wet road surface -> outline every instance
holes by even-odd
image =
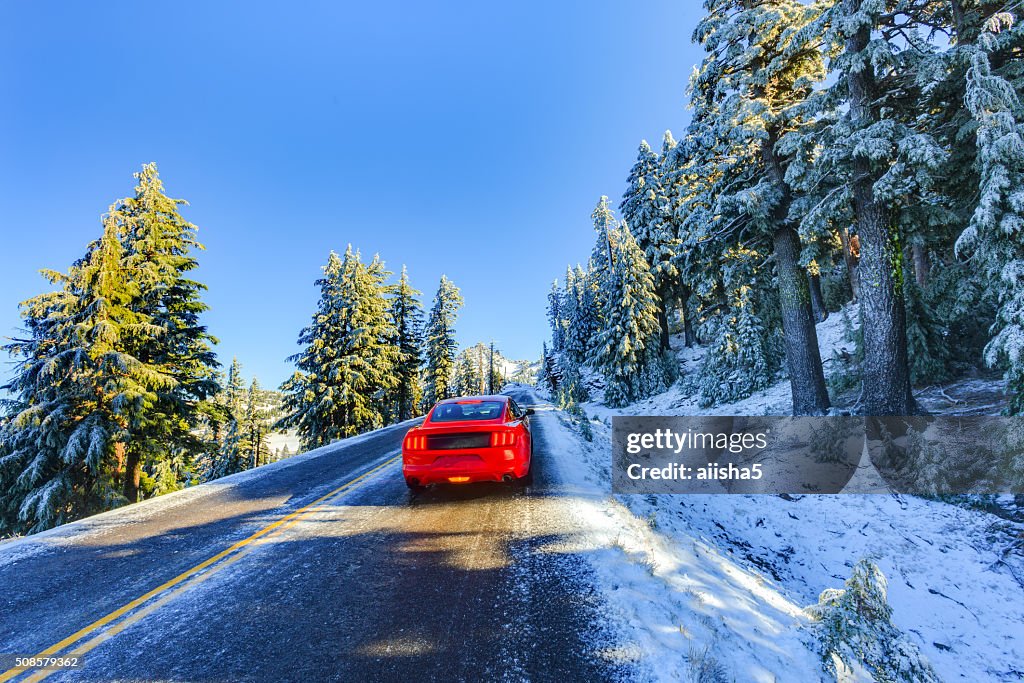
[[[532,420],[535,443],[534,482],[529,488],[482,484],[432,489],[414,496],[405,489],[396,456],[406,427],[390,429],[347,445],[343,441],[326,453],[239,483],[143,514],[127,509],[95,518],[89,532],[47,539],[25,554],[24,541],[0,545],[0,653],[36,654],[64,641],[54,655],[86,650],[83,668],[68,671],[19,673],[10,680],[112,680],[271,681],[526,680],[591,681],[631,679],[631,667],[606,655],[615,650],[614,633],[605,622],[601,599],[560,490],[546,465],[552,456],[544,432],[544,414]],[[524,406],[536,399],[523,389],[513,396]],[[327,499],[305,507],[361,476],[365,476]],[[196,571],[195,567],[219,555],[223,557]],[[278,526],[253,539],[252,535],[274,524]]]

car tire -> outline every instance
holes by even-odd
[[[419,493],[423,492],[426,488],[425,486],[415,483],[406,478],[405,482],[410,492],[415,493]]]
[[[533,465],[532,448],[531,446],[531,451],[530,466],[527,472],[521,477],[516,481],[517,485],[525,487],[533,485],[533,474],[534,470]]]

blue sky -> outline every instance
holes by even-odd
[[[681,132],[688,120],[684,94],[689,73],[702,54],[689,40],[700,11],[697,2],[513,3],[402,3],[380,0],[372,3],[307,2],[275,3],[10,2],[0,7],[0,337],[18,330],[18,302],[46,288],[38,268],[65,269],[100,232],[99,216],[115,198],[131,194],[134,173],[143,162],[156,161],[169,194],[190,200],[185,216],[201,228],[200,280],[209,286],[207,325],[219,339],[222,361],[235,356],[267,386],[276,386],[290,374],[297,333],[309,320],[319,294],[313,284],[331,248],[341,253],[350,242],[368,257],[377,251],[395,272],[405,264],[427,307],[443,272],[461,287],[466,303],[457,326],[462,344],[494,339],[511,358],[536,358],[547,332],[544,307],[551,280],[591,251],[590,212],[601,194],[618,201],[641,138],[657,146],[666,127]]]

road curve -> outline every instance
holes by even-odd
[[[183,497],[183,503],[128,508],[67,527],[57,534],[0,545],[0,653],[85,653],[82,669],[51,672],[25,671],[8,680],[190,680],[195,681],[620,680],[634,677],[631,667],[602,655],[616,649],[590,569],[564,511],[565,500],[545,465],[551,457],[542,419],[534,419],[535,483],[528,489],[482,484],[408,494],[395,460],[406,427],[393,428],[324,450],[322,454]],[[514,398],[528,406],[536,400],[527,390],[518,390]]]

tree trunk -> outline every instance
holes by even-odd
[[[667,297],[663,287],[658,293],[659,297],[659,304],[657,314],[660,330],[660,346],[663,351],[668,351],[670,347],[669,323],[666,303]]]
[[[843,228],[840,233],[841,244],[853,301],[857,303],[859,286],[858,275],[856,270],[857,264],[857,260],[852,252],[850,236],[848,228]]]
[[[913,264],[914,264],[915,279],[918,286],[923,289],[927,286],[930,273],[930,260],[928,252],[924,245],[919,243],[914,243],[911,248]]]
[[[126,444],[122,442],[118,442],[114,444],[115,467],[114,470],[114,485],[119,486],[123,488],[125,479],[126,457]]]
[[[864,349],[863,376],[863,404],[865,413],[872,416],[909,415],[914,408],[908,363],[904,300],[902,289],[901,249],[891,210],[874,198],[873,189],[877,176],[870,161],[862,156],[854,156],[851,185],[854,211],[861,251],[858,276],[862,285],[859,295],[862,312]],[[847,78],[850,101],[850,115],[856,129],[861,129],[879,120],[873,109],[875,85],[873,70],[869,67],[850,71]],[[868,47],[872,26],[863,25],[847,38],[845,49],[848,55],[862,55]],[[847,16],[854,16],[861,8],[862,0],[843,0]]]
[[[829,314],[826,308],[822,291],[821,284],[820,275],[808,273],[808,284],[813,315],[816,322],[820,322],[826,320]]]
[[[781,163],[775,151],[776,136],[773,130],[761,148],[762,159],[769,176],[783,194],[782,198],[773,211],[773,222],[776,227],[773,237],[775,258],[788,373],[790,380],[794,416],[825,414],[831,405],[825,383],[806,271],[799,262],[801,248],[799,236],[794,228],[787,224],[791,195],[785,181]]]
[[[125,477],[123,489],[123,493],[129,503],[133,503],[138,502],[139,489],[141,478],[141,459],[139,454],[133,449],[129,449],[127,452]]]
[[[774,250],[778,275],[780,301],[783,324],[787,364],[790,380],[794,415],[823,415],[830,406],[820,356],[808,285],[804,270],[799,263],[799,236],[790,226],[777,229],[774,235]]]
[[[692,348],[696,342],[691,310],[689,306],[691,295],[689,288],[684,288],[680,300],[680,309],[683,315],[684,333],[684,343],[687,348]]]

